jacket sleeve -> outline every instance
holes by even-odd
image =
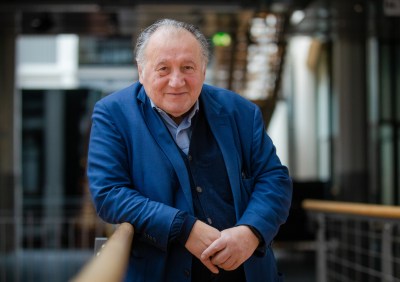
[[[92,117],[92,123],[89,146],[88,161],[88,170],[87,170],[93,202],[97,212],[100,217],[107,222],[114,223],[130,222],[135,228],[135,239],[141,240],[163,250],[167,249],[171,227],[178,210],[160,202],[154,201],[144,196],[138,191],[134,185],[131,164],[127,147],[127,141],[116,125],[114,120],[115,112],[111,113],[106,104],[101,101],[96,104]]]
[[[261,113],[257,106],[255,107],[252,128],[252,133],[247,135],[253,140],[246,142],[252,144],[246,147],[244,154],[244,161],[247,165],[247,175],[245,181],[248,185],[251,192],[248,204],[243,214],[237,224],[249,225],[255,228],[261,235],[266,245],[270,244],[277,233],[281,224],[285,222],[288,217],[292,194],[292,182],[286,167],[282,165],[276,153],[276,149],[267,133],[266,133]]]

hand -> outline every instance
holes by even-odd
[[[233,270],[237,268],[251,256],[259,244],[259,240],[255,234],[251,230],[248,226],[241,225],[221,231],[221,237],[213,242],[202,254],[200,258],[203,264],[207,265],[211,264],[227,271]]]
[[[216,239],[220,238],[220,231],[213,227],[204,223],[203,221],[197,220],[194,225],[191,231],[187,241],[185,245],[186,249],[199,259],[204,250],[208,248]],[[203,263],[210,271],[214,273],[219,273],[218,268],[214,265],[208,260],[203,262]]]

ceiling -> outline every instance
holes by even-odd
[[[1,0],[0,5],[0,31],[13,29],[18,33],[26,34],[57,33],[72,33],[106,35],[134,33],[158,19],[167,17],[189,22],[198,25],[205,33],[213,27],[228,28],[233,25],[230,21],[241,12],[248,10],[274,10],[285,11],[298,7],[304,7],[308,4],[309,0],[229,0],[192,0],[189,5],[183,0],[166,1],[166,0],[87,0],[82,1],[74,0],[41,0],[33,2],[28,0]]]
[[[352,36],[364,36],[375,29],[377,33],[390,38],[394,37],[400,25],[399,17],[388,18],[383,15],[381,1],[367,0],[193,0],[189,6],[185,0],[176,0],[172,1],[160,0],[42,0],[33,2],[28,0],[1,0],[0,5],[0,33],[35,34],[49,34],[70,33],[106,36],[123,35],[133,35],[156,20],[167,17],[192,23],[200,27],[206,35],[214,33],[217,29],[228,32],[235,28],[235,22],[239,16],[247,11],[268,11],[284,13],[289,17],[293,10],[303,10],[304,18],[298,24],[292,24],[288,30],[289,34],[294,32],[312,34],[325,34],[339,33]]]

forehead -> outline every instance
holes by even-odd
[[[152,34],[148,42],[146,50],[146,57],[151,58],[159,58],[160,55],[166,56],[170,56],[174,57],[188,55],[197,57],[201,60],[201,48],[200,44],[193,34],[188,31],[184,29],[180,29],[173,27],[161,27],[156,31]]]
[[[185,29],[172,26],[160,26],[150,37],[150,41],[165,40],[170,40],[178,38],[184,38],[185,40],[192,41],[198,43],[196,39],[192,33]]]

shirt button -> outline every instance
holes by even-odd
[[[212,222],[211,218],[207,218],[207,221],[211,226]]]
[[[202,188],[199,186],[197,186],[196,189],[197,192],[200,193],[202,192]]]

